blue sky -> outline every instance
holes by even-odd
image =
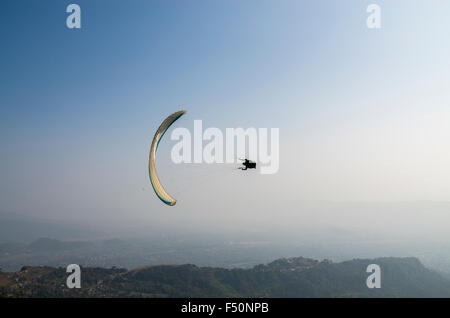
[[[207,127],[279,127],[281,136],[281,172],[262,187],[259,177],[249,183],[258,190],[247,196],[256,201],[265,193],[274,193],[273,205],[283,193],[281,189],[302,189],[301,194],[291,190],[290,196],[303,200],[449,200],[447,179],[450,171],[444,164],[450,157],[445,141],[450,133],[444,122],[449,119],[450,45],[448,38],[450,5],[443,1],[190,1],[76,1],[82,8],[82,29],[70,30],[65,25],[67,1],[5,1],[0,12],[0,74],[1,192],[3,209],[11,212],[56,215],[83,210],[88,217],[95,211],[101,217],[111,215],[118,218],[128,208],[132,215],[149,221],[162,220],[166,211],[150,192],[140,193],[149,187],[146,162],[152,135],[163,118],[181,107],[189,112],[180,124],[190,127],[193,119],[202,119]],[[366,26],[366,6],[371,3],[379,3],[382,10],[382,29],[370,31]],[[172,143],[161,148],[161,160],[167,159]],[[195,211],[198,201],[193,200],[186,210]],[[161,172],[171,178],[171,166]],[[224,206],[240,211],[230,201]],[[154,213],[145,214],[149,206]],[[387,179],[378,180],[384,172]]]

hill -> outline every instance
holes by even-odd
[[[265,265],[258,265],[250,269],[229,269],[209,267],[198,267],[194,265],[163,265],[144,267],[128,271],[124,269],[82,268],[82,287],[78,289],[68,289],[65,284],[67,275],[64,268],[40,267],[24,267],[20,272],[0,273],[0,296],[5,297],[450,297],[450,281],[433,271],[426,268],[415,258],[397,258],[357,259],[339,263],[334,263],[328,260],[320,261],[299,257],[298,258],[280,259]],[[368,289],[365,281],[369,275],[366,271],[367,265],[375,263],[381,267],[381,289]]]

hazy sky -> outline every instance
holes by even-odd
[[[328,218],[330,211],[298,208],[311,201],[353,202],[450,201],[450,17],[450,3],[445,1],[283,1],[155,1],[18,1],[6,0],[0,11],[0,153],[0,199],[2,212],[106,224],[153,224],[170,228],[188,226],[192,228],[239,227],[253,229],[278,225],[336,224],[337,220]],[[280,129],[280,171],[274,175],[261,175],[253,171],[245,173],[227,165],[202,166],[176,165],[170,162],[170,150],[174,142],[165,137],[158,152],[158,167],[162,183],[180,201],[172,208],[163,205],[152,192],[147,170],[148,154],[153,134],[164,117],[182,107],[189,112],[173,126],[192,127],[193,119],[202,119],[205,127],[276,127]],[[66,6],[73,2],[82,8],[82,29],[73,31],[66,27]],[[366,28],[366,8],[371,2],[381,5],[381,29],[375,30]],[[419,226],[427,209],[420,207],[410,213],[409,221]],[[345,214],[337,219],[340,226],[359,224]],[[435,220],[436,225],[448,224],[449,218]],[[363,206],[357,213],[370,213]]]

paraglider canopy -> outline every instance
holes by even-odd
[[[160,142],[165,133],[174,122],[179,118],[186,113],[186,110],[181,110],[172,114],[165,119],[161,124],[155,134],[150,148],[149,161],[149,175],[152,186],[156,194],[161,201],[170,206],[176,205],[176,200],[165,190],[160,181],[156,172],[155,162],[156,152]]]

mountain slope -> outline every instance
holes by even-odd
[[[198,267],[194,265],[165,265],[144,267],[128,271],[121,269],[82,268],[82,289],[68,289],[65,285],[67,274],[63,268],[37,267],[26,267],[15,273],[0,273],[0,296],[7,297],[450,297],[450,282],[437,273],[426,268],[416,258],[380,258],[371,260],[359,259],[338,263],[327,261],[319,261],[298,257],[300,258],[281,259],[266,265],[258,265],[251,269],[229,269],[206,267]],[[368,264],[378,264],[381,268],[381,289],[369,289],[366,285],[366,279],[370,274],[365,272]]]

